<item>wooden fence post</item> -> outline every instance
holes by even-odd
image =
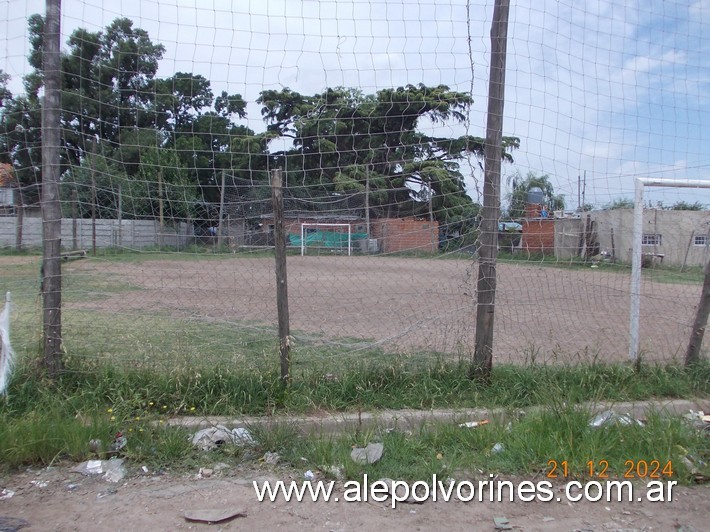
[[[486,140],[484,150],[485,168],[479,261],[477,289],[478,298],[476,312],[475,347],[472,364],[469,370],[469,377],[489,382],[492,369],[493,337],[496,287],[496,269],[500,205],[500,179],[506,59],[509,0],[496,0],[494,8],[491,32],[491,56]]]
[[[700,352],[710,310],[710,260],[705,264],[704,275],[704,280],[702,292],[691,334],[685,360],[685,365],[690,366],[700,361]]]
[[[272,185],[272,199],[274,218],[275,264],[277,288],[278,331],[280,343],[280,367],[282,383],[287,386],[290,382],[290,335],[287,282],[286,247],[286,237],[284,229],[283,195],[280,169],[275,169],[271,171]]]
[[[61,309],[62,283],[61,258],[61,208],[59,194],[60,160],[60,139],[61,81],[60,48],[61,34],[60,28],[61,14],[61,0],[46,0],[46,14],[43,46],[44,100],[42,107],[42,194],[41,198],[43,237],[42,287],[43,305],[43,364],[50,378],[56,378],[64,368],[62,345]]]

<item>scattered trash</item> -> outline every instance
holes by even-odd
[[[471,421],[459,424],[458,426],[462,428],[475,428],[489,423],[489,420],[483,420],[479,421]]]
[[[110,446],[109,450],[107,455],[111,457],[116,456],[126,447],[127,443],[127,439],[120,431],[116,433],[114,440]]]
[[[501,517],[494,517],[494,521],[495,529],[509,530],[513,528],[508,519],[509,518]]]
[[[78,484],[68,484],[66,487],[66,488],[68,491],[72,491],[76,490],[79,486]]]
[[[11,490],[7,489],[3,489],[0,493],[0,501],[8,500],[12,498],[15,494],[15,492]]]
[[[690,410],[688,414],[685,415],[685,418],[691,422],[695,427],[701,430],[710,430],[710,415],[706,415],[703,411],[697,411]]]
[[[594,428],[600,428],[612,424],[616,424],[626,426],[636,424],[640,426],[644,426],[643,422],[634,418],[629,414],[622,415],[618,414],[611,410],[606,410],[596,415],[590,423],[590,426]]]
[[[235,443],[242,445],[254,445],[255,441],[252,436],[248,429],[241,427],[232,430],[233,438],[234,436]]]
[[[351,452],[351,458],[357,463],[363,465],[375,463],[382,457],[384,447],[382,443],[370,443],[364,448],[354,448]]]
[[[315,475],[314,474],[311,470],[307,470],[304,474],[304,478],[307,480],[313,480],[315,479]]]
[[[141,467],[141,469],[145,474],[149,473],[149,469],[145,465]]]
[[[263,456],[261,460],[263,462],[270,465],[277,465],[280,459],[280,455],[278,453],[272,452],[266,452]]]
[[[497,443],[492,447],[491,452],[491,454],[497,454],[502,452],[503,450],[504,452],[504,447],[502,443]]]
[[[213,470],[208,468],[200,468],[197,477],[199,479],[206,478],[210,478],[213,474]]]
[[[14,517],[0,516],[0,531],[5,532],[16,532],[21,529],[30,526],[29,522],[23,519]]]
[[[216,426],[200,430],[193,435],[192,442],[193,445],[204,451],[208,451],[216,449],[222,445],[229,443],[244,446],[256,443],[247,428],[236,428],[231,431],[222,425],[216,425]]]
[[[36,487],[40,488],[44,488],[48,486],[48,482],[46,481],[33,480],[29,482]]]
[[[700,469],[705,467],[707,464],[700,458],[690,453],[683,447],[679,445],[675,445],[674,450],[679,457],[681,462],[683,463],[690,473],[692,475],[700,475]]]
[[[187,511],[184,515],[184,519],[188,521],[200,522],[208,524],[219,523],[238,517],[246,517],[247,515],[246,510],[241,508],[228,510],[220,509],[203,509]]]
[[[104,472],[102,460],[90,460],[82,463],[77,466],[70,471],[80,473],[86,475],[102,474]]]
[[[105,473],[102,478],[107,481],[115,483],[121,481],[125,477],[126,473],[125,467],[123,465],[123,459],[112,459],[103,462],[102,466],[104,467]]]
[[[70,471],[78,473],[86,476],[104,474],[103,479],[110,482],[118,482],[125,477],[126,471],[123,465],[124,459],[115,458],[108,460],[91,460],[83,462]]]

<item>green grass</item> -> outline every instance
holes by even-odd
[[[538,266],[578,270],[588,270],[594,265],[598,267],[600,271],[626,275],[630,277],[631,269],[631,264],[592,261],[577,257],[561,260],[552,255],[547,255],[539,253],[512,253],[500,252],[497,259],[502,263],[530,266]],[[642,268],[642,277],[655,282],[670,284],[702,284],[704,277],[703,268],[698,266],[686,266],[681,273],[679,266],[654,265],[652,268]]]
[[[158,372],[142,368],[122,368],[72,359],[67,372],[54,382],[46,381],[32,365],[19,368],[4,399],[0,400],[0,463],[6,468],[90,459],[88,441],[99,437],[107,447],[117,430],[129,436],[126,458],[152,468],[187,467],[207,459],[189,446],[187,430],[166,426],[166,420],[173,415],[257,415],[412,408],[501,407],[510,412],[538,405],[545,407],[513,423],[510,430],[494,423],[475,429],[460,429],[456,424],[424,429],[411,434],[370,429],[325,439],[297,437],[287,426],[271,431],[254,427],[259,443],[258,452],[277,451],[295,468],[306,466],[299,457],[306,457],[309,467],[342,466],[345,476],[352,479],[363,473],[405,479],[422,479],[433,474],[453,476],[479,470],[528,475],[541,472],[549,460],[568,460],[569,468],[579,474],[588,460],[606,459],[617,473],[626,459],[669,460],[678,445],[707,460],[708,445],[681,421],[651,416],[646,427],[615,427],[595,430],[588,426],[591,413],[575,406],[587,401],[616,401],[668,397],[707,397],[710,393],[710,366],[704,363],[690,370],[675,366],[644,366],[637,372],[626,366],[520,367],[499,366],[494,369],[492,384],[486,387],[466,379],[464,364],[445,363],[410,365],[405,361],[347,364],[335,375],[327,375],[315,368],[296,370],[291,388],[284,389],[275,371],[231,366],[200,370],[175,367],[170,371]],[[370,441],[383,441],[387,453],[381,464],[362,467],[347,459],[352,445],[363,445]],[[241,449],[222,450],[213,458],[242,460]],[[491,447],[500,441],[506,452],[491,455]],[[681,464],[677,471],[689,478]]]
[[[590,427],[593,414],[573,398],[608,398],[617,396],[604,391],[581,393],[590,383],[579,382],[581,373],[555,373],[555,387],[545,375],[532,370],[498,373],[491,388],[478,389],[476,406],[506,406],[508,417],[473,429],[459,427],[457,422],[423,426],[411,432],[382,427],[355,428],[349,433],[324,437],[304,437],[296,425],[251,426],[257,444],[255,450],[227,447],[205,454],[190,447],[189,430],[164,423],[174,413],[200,414],[222,412],[231,403],[241,403],[244,411],[263,414],[264,407],[297,410],[317,403],[318,393],[309,393],[313,382],[296,382],[293,391],[284,394],[276,376],[197,376],[176,375],[168,381],[154,383],[158,376],[137,372],[133,374],[92,373],[67,375],[53,385],[22,372],[13,382],[8,399],[0,402],[0,463],[5,470],[32,464],[50,464],[96,458],[88,448],[88,440],[100,438],[104,452],[118,430],[129,438],[125,456],[133,466],[146,465],[154,470],[168,468],[183,470],[218,461],[236,462],[254,461],[267,451],[280,453],[282,465],[298,471],[315,470],[320,477],[359,479],[366,473],[372,479],[387,477],[400,480],[430,480],[435,473],[441,480],[488,479],[488,473],[541,478],[550,470],[550,459],[566,465],[569,478],[589,478],[590,460],[597,475],[606,460],[610,477],[623,475],[626,460],[666,463],[672,460],[674,479],[689,484],[693,477],[681,458],[688,453],[695,460],[710,461],[707,438],[682,419],[649,414],[645,426],[612,425],[600,428]],[[665,378],[684,383],[683,390],[707,394],[707,368],[702,375],[689,375],[681,370],[651,369],[637,378],[649,387]],[[384,390],[382,400],[352,398],[349,394],[341,399],[362,408],[405,406],[393,402],[397,387],[390,383],[366,381],[366,373],[351,379],[364,391]],[[382,442],[385,450],[381,462],[365,466],[354,463],[349,457],[352,446],[363,446],[371,442]],[[419,373],[406,387],[423,380],[443,385],[440,376]],[[525,398],[500,390],[502,386],[528,391]],[[519,414],[516,407],[543,404],[544,408]],[[497,442],[503,446],[502,453],[491,452]],[[570,385],[577,393],[564,392]]]
[[[458,480],[489,479],[489,473],[545,479],[548,473],[553,474],[551,460],[556,460],[558,480],[564,480],[561,468],[566,467],[567,478],[598,479],[603,470],[612,478],[622,476],[629,468],[627,461],[651,463],[655,459],[662,469],[670,460],[674,479],[688,484],[694,477],[681,459],[686,453],[707,461],[709,453],[706,438],[689,424],[678,418],[667,418],[651,413],[644,426],[626,426],[612,425],[596,429],[589,424],[593,416],[588,410],[569,404],[547,409],[504,424],[491,423],[473,429],[463,428],[454,423],[423,427],[413,433],[380,429],[321,439],[299,438],[296,430],[284,430],[270,437],[257,432],[257,439],[265,444],[264,448],[280,453],[284,460],[294,468],[318,470],[324,477],[334,478],[334,471],[340,471],[343,479],[361,479],[365,473],[370,479],[389,478],[411,481],[430,480],[434,474],[442,481],[451,478]],[[371,442],[381,442],[384,446],[383,458],[375,464],[357,465],[349,457],[352,446],[363,446]],[[492,452],[496,444],[502,444],[502,452]]]

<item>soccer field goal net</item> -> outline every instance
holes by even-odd
[[[319,254],[324,251],[328,253],[338,253],[352,255],[354,245],[359,245],[358,242],[368,236],[364,233],[352,233],[352,224],[346,223],[302,223],[301,226],[300,236],[294,235],[289,235],[290,244],[300,246],[301,254],[303,256],[307,254]]]

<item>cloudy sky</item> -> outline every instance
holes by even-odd
[[[569,209],[578,206],[578,177],[586,175],[586,202],[601,206],[616,198],[633,196],[633,178],[641,176],[710,180],[710,22],[710,0],[584,1],[561,0],[511,1],[504,134],[522,138],[513,165],[503,165],[504,177],[515,172],[549,174],[558,192],[565,195]],[[167,48],[158,75],[167,77],[176,71],[199,73],[210,79],[215,92],[239,93],[253,103],[261,90],[287,87],[309,95],[330,86],[358,87],[366,93],[409,83],[445,84],[457,91],[472,91],[475,102],[466,125],[438,127],[437,135],[484,135],[490,43],[489,35],[494,0],[200,0],[63,0],[63,41],[77,26],[96,31],[121,15],[129,18]],[[0,68],[13,76],[12,90],[21,92],[21,76],[27,72],[27,15],[45,12],[42,0],[1,0],[0,5]],[[699,201],[710,206],[710,190],[651,190],[646,195],[652,202]],[[475,160],[463,169],[473,198],[482,177]],[[257,104],[250,104],[248,125],[256,130],[264,129]]]

